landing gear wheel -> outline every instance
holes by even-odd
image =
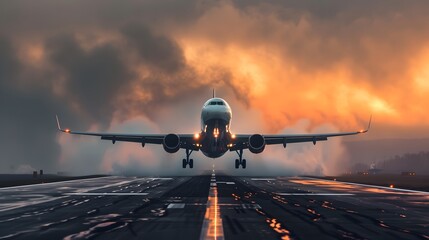
[[[189,168],[193,168],[193,159],[191,159],[189,158],[191,154],[193,151],[194,150],[186,149],[186,159],[183,159],[182,166],[183,168],[187,168],[186,167],[189,163]]]
[[[235,167],[237,170],[240,166],[241,165],[244,170],[246,167],[246,159],[241,158],[243,157],[243,149],[238,149],[240,150],[236,150],[236,154],[237,153],[239,157],[240,158],[235,160]]]

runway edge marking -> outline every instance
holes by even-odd
[[[145,196],[149,194],[150,193],[136,193],[118,192],[78,192],[74,193],[64,193],[64,195],[69,195],[73,196],[77,195],[82,196]]]
[[[275,193],[273,194],[284,196],[352,196],[356,194],[351,193]]]
[[[356,183],[341,181],[336,181],[325,179],[314,178],[308,177],[299,177],[301,178],[315,180],[321,180],[334,182],[338,182],[347,184],[360,186],[377,188],[382,189],[390,190],[392,191],[396,191],[401,192],[399,191],[405,192],[418,193],[422,194],[429,195],[429,192],[414,190],[398,188],[394,188],[381,186],[365,184]]]
[[[98,177],[82,179],[78,179],[62,181],[53,182],[47,183],[43,183],[29,184],[16,186],[6,187],[0,188],[0,192],[2,190],[14,189],[18,188],[31,187],[41,186],[50,185],[55,185],[63,183],[69,183],[81,181],[88,181],[96,179],[111,178],[117,177],[115,176],[106,176],[104,177]]]
[[[70,195],[66,195],[66,193],[62,193],[63,195],[64,196],[57,197],[53,197],[49,199],[39,200],[40,201],[35,200],[31,202],[24,205],[9,207],[1,209],[0,208],[0,212],[2,212],[16,209],[20,208],[34,205],[48,202],[53,201],[64,198],[70,197]],[[134,182],[145,178],[140,178],[136,179],[127,181],[123,181],[116,183],[105,185],[99,187],[95,187],[87,189],[83,190],[85,191],[86,190],[86,192],[92,191],[100,189],[114,186],[123,184],[128,183]],[[69,180],[72,181],[77,181],[82,180],[80,181],[89,180],[87,179],[79,179],[75,180]],[[55,182],[58,183],[62,183],[60,182]],[[28,185],[31,186],[35,186],[33,185]],[[85,192],[81,192],[79,193],[83,193]],[[113,176],[108,176],[111,177]]]

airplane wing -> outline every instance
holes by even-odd
[[[372,115],[366,129],[352,132],[323,133],[317,134],[289,134],[267,135],[261,135],[264,137],[266,146],[267,145],[282,144],[285,148],[288,143],[312,142],[314,145],[319,141],[325,141],[329,139],[327,138],[334,137],[342,136],[355,135],[365,133],[369,131],[371,124]],[[234,146],[230,150],[232,151],[249,148],[249,139],[253,134],[236,134],[236,140]]]
[[[110,140],[113,144],[117,141],[141,143],[144,148],[144,144],[163,144],[164,137],[168,134],[135,134],[113,133],[107,133],[85,132],[73,131],[67,128],[65,129],[61,128],[58,116],[56,116],[58,130],[65,133],[78,135],[97,136],[104,140]],[[180,148],[185,148],[198,151],[200,149],[195,146],[194,134],[178,134],[180,141]]]

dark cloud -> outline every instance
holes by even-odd
[[[115,110],[113,106],[116,99],[125,87],[129,85],[133,78],[133,74],[127,68],[124,62],[120,59],[121,55],[115,46],[108,44],[96,47],[86,52],[78,43],[72,35],[65,35],[48,40],[46,48],[49,49],[49,59],[66,77],[64,88],[65,93],[72,103],[77,103],[85,115],[91,117],[91,120],[101,122],[106,126],[110,121]]]
[[[56,140],[56,136],[54,115],[60,104],[59,99],[53,96],[49,87],[43,84],[34,85],[30,89],[25,87],[21,83],[27,81],[42,81],[42,79],[35,79],[35,75],[29,75],[25,74],[25,68],[18,60],[16,50],[9,40],[0,37],[0,135],[1,157],[0,166],[3,172],[12,172],[24,165],[30,166],[37,169],[45,169],[49,171],[55,170],[60,150],[59,145]]]
[[[176,42],[164,36],[156,36],[146,27],[142,25],[131,25],[124,28],[122,31],[130,45],[138,51],[139,55],[145,64],[147,64],[151,67],[167,73],[173,73],[182,70],[186,65],[182,50]]]
[[[155,0],[133,1],[99,0],[91,1],[77,0],[72,2],[51,0],[42,0],[37,2],[25,0],[19,0],[11,2],[4,2],[0,3],[0,28],[15,35],[26,36],[40,36],[70,31],[94,28],[116,29],[125,24],[147,24],[152,26],[167,25],[173,23],[191,23],[200,16],[213,5],[217,5],[216,1],[183,0],[184,1],[165,0],[161,1]]]
[[[4,91],[7,83],[13,82],[16,78],[19,72],[20,66],[18,59],[17,59],[12,45],[10,41],[4,37],[0,35],[0,83],[2,87],[0,91]]]

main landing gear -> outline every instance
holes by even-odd
[[[189,163],[189,168],[193,168],[193,159],[189,159],[190,156],[193,151],[193,150],[186,149],[186,159],[181,160],[183,161],[182,166],[183,168],[187,168],[186,167]]]
[[[243,154],[243,149],[239,149],[241,150],[236,150],[237,153],[239,157],[239,159],[235,159],[235,167],[237,170],[240,166],[241,165],[244,170],[246,167],[246,159],[244,159],[242,158]]]

